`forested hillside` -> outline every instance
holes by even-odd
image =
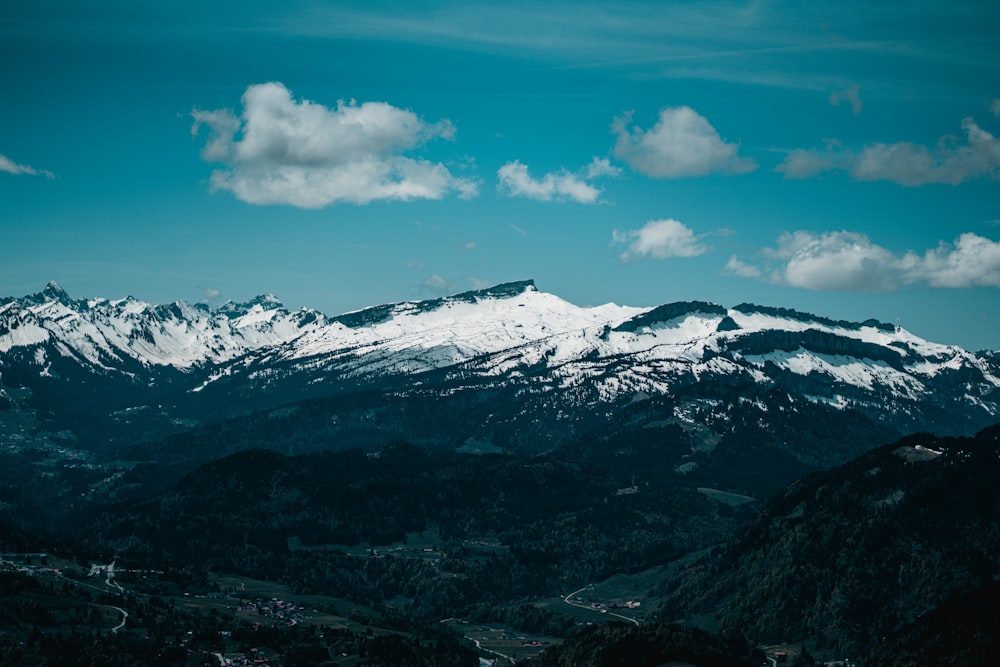
[[[773,498],[739,538],[691,566],[677,578],[663,582],[664,608],[688,615],[712,610],[723,628],[748,634],[765,643],[792,637],[811,639],[818,648],[856,656],[873,648],[880,639],[940,605],[953,593],[989,584],[1000,572],[1000,513],[997,482],[1000,477],[1000,427],[992,427],[971,438],[937,438],[923,433],[875,450],[840,468],[807,476]]]
[[[247,451],[207,464],[152,500],[126,504],[100,511],[83,525],[80,537],[90,550],[135,562],[157,562],[244,573],[292,584],[299,590],[323,591],[376,605],[400,595],[408,599],[406,613],[430,617],[451,615],[484,604],[554,593],[624,571],[664,562],[727,539],[748,511],[720,503],[684,483],[632,485],[632,481],[557,460],[437,453],[401,443],[377,452],[346,451],[289,457],[267,451]],[[384,547],[404,541],[408,534],[431,531],[436,537],[426,558],[395,558]],[[371,558],[374,548],[387,557]]]

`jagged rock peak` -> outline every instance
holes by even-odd
[[[739,331],[741,327],[727,314],[719,323],[716,330],[718,332]]]
[[[235,316],[239,316],[247,313],[257,306],[260,306],[262,310],[270,310],[283,309],[284,305],[279,299],[272,294],[261,294],[246,302],[239,302],[227,301],[215,309],[215,312]]]
[[[68,297],[68,293],[55,281],[49,281],[44,289],[42,293],[55,298]]]
[[[259,305],[265,310],[271,310],[285,307],[284,305],[277,297],[269,293],[255,296],[254,298],[242,305],[251,307]]]
[[[68,305],[73,303],[67,292],[55,281],[49,281],[42,291],[28,296],[24,300],[38,304],[56,301]]]

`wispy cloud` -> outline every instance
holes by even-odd
[[[595,157],[590,164],[578,173],[572,173],[565,170],[547,173],[540,178],[532,178],[526,165],[517,160],[506,163],[498,171],[498,190],[507,196],[528,198],[543,201],[571,201],[583,204],[593,204],[598,203],[603,190],[586,180],[609,176],[616,176],[621,173],[621,169],[611,164],[609,160]]]
[[[0,153],[0,172],[3,172],[18,175],[22,174],[27,175],[41,175],[51,179],[55,177],[53,173],[47,170],[35,168],[31,166],[17,163]]]
[[[474,180],[454,176],[445,165],[402,154],[434,139],[453,139],[456,130],[449,120],[429,124],[410,111],[382,102],[338,102],[334,109],[306,100],[296,100],[282,83],[273,82],[249,86],[242,97],[243,111],[239,117],[229,110],[193,110],[193,136],[203,127],[209,128],[209,137],[202,151],[203,160],[225,164],[226,168],[214,171],[210,179],[213,189],[231,191],[237,198],[252,204],[288,204],[303,208],[318,208],[339,202],[365,204],[375,200],[439,199],[454,191],[463,197],[476,196],[479,187]]]
[[[775,247],[762,250],[754,260],[746,261],[733,256],[726,265],[725,272],[744,277],[761,279],[776,284],[818,290],[858,291],[879,292],[897,290],[908,285],[921,284],[943,288],[1000,287],[1000,243],[973,233],[964,233],[951,243],[943,243],[920,254],[911,251],[895,252],[872,242],[866,235],[847,231],[828,232],[820,234],[804,231],[782,234]]]
[[[689,227],[674,219],[661,219],[650,221],[637,230],[613,231],[612,244],[627,244],[628,248],[619,255],[620,260],[627,262],[643,259],[659,259],[691,257],[703,254],[710,250]]]
[[[983,43],[968,39],[958,44],[929,28],[949,19],[967,26],[983,9],[914,3],[889,9],[859,0],[847,0],[817,11],[801,11],[785,2],[710,0],[702,2],[651,3],[644,0],[604,1],[582,3],[560,0],[545,2],[467,3],[453,0],[420,3],[308,3],[302,11],[290,10],[268,22],[269,29],[300,35],[420,44],[453,49],[541,59],[556,68],[622,68],[632,77],[719,79],[744,84],[826,90],[841,89],[852,82],[844,73],[858,57],[917,63],[982,62]],[[896,85],[899,68],[894,68],[895,77],[879,84]],[[790,61],[810,57],[808,65]]]
[[[622,168],[612,164],[608,158],[599,158],[595,156],[586,169],[586,177],[590,179],[605,177],[619,177],[622,173]]]
[[[637,66],[704,59],[726,61],[743,70],[752,69],[747,56],[843,49],[898,49],[899,35],[890,31],[875,43],[867,19],[874,13],[869,4],[846,2],[826,13],[825,20],[833,22],[840,35],[823,29],[814,13],[790,11],[779,3],[751,1],[710,0],[696,3],[653,3],[642,1],[580,3],[560,0],[545,3],[513,2],[494,4],[447,1],[392,6],[393,12],[372,2],[365,10],[342,3],[309,5],[306,11],[289,13],[270,24],[276,29],[301,35],[360,38],[428,44],[486,52],[550,57],[580,66]],[[918,9],[909,13],[920,16],[930,10]],[[907,13],[896,9],[893,16],[898,19]]]
[[[474,276],[468,276],[467,280],[471,287],[476,290],[481,289],[487,288],[493,285],[490,281],[484,280],[478,277]]]
[[[660,52],[676,53],[687,52],[679,46],[700,37],[716,40],[723,35],[746,30],[759,17],[759,3],[736,4],[722,0],[692,4],[667,5],[638,2],[581,4],[557,0],[549,3],[512,2],[495,5],[477,3],[443,2],[394,7],[392,12],[376,8],[362,10],[342,5],[313,5],[308,11],[287,16],[279,28],[293,33],[326,36],[346,36],[459,46],[482,51],[517,49],[563,56],[577,56],[588,52],[603,58],[622,58],[649,53],[649,45],[658,45]]]
[[[422,290],[437,294],[450,294],[459,291],[459,286],[449,281],[437,274],[432,274],[424,279],[421,285]]]
[[[909,142],[867,144],[861,151],[846,150],[837,142],[829,140],[824,150],[798,149],[791,151],[776,169],[788,178],[808,178],[827,171],[845,171],[855,180],[866,181],[886,180],[907,186],[917,186],[936,183],[956,185],[979,178],[1000,179],[1000,140],[979,125],[970,117],[963,120],[964,141],[952,136],[943,136],[933,148]]]
[[[757,166],[753,160],[738,155],[739,144],[725,142],[709,121],[688,106],[661,108],[658,121],[650,130],[644,130],[637,126],[630,126],[633,113],[627,113],[615,119],[610,129],[617,137],[613,154],[637,172],[656,178],[676,178],[707,175],[713,173],[739,174],[753,171]]]
[[[850,105],[853,114],[857,115],[863,110],[863,103],[860,96],[860,85],[853,84],[841,90],[835,91],[830,95],[830,103],[835,106],[839,106],[843,102]]]
[[[759,278],[763,275],[761,269],[753,265],[740,260],[734,255],[730,257],[724,268],[724,272],[733,275],[746,278]]]

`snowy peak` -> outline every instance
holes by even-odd
[[[215,313],[224,315],[234,318],[243,316],[252,311],[258,312],[262,312],[274,310],[284,310],[284,305],[280,300],[272,294],[259,295],[247,302],[239,303],[228,301],[215,309]]]
[[[462,303],[477,303],[483,300],[494,299],[509,299],[530,292],[537,291],[533,280],[528,280],[501,284],[491,287],[428,300],[404,302],[376,306],[336,316],[332,320],[350,328],[356,328],[375,325],[385,322],[396,316],[429,313],[451,304]]]
[[[274,295],[262,295],[244,304],[228,303],[213,312],[205,305],[178,301],[170,304],[154,305],[133,298],[74,300],[56,283],[52,282],[41,292],[18,299],[8,299],[0,309],[0,353],[23,348],[51,347],[48,351],[36,351],[31,357],[47,365],[52,357],[81,360],[102,372],[134,370],[133,366],[169,366],[180,369],[226,361],[261,347],[284,343],[326,323],[325,317],[312,311],[288,312]]]
[[[69,296],[65,290],[55,281],[50,281],[42,292],[42,296],[49,300],[67,301],[69,300]]]
[[[891,346],[880,345],[855,338],[817,329],[810,328],[800,331],[777,330],[759,331],[730,338],[725,344],[725,350],[746,356],[763,355],[778,352],[794,352],[802,350],[817,354],[880,361],[897,370],[902,370],[904,356],[904,352]]]
[[[75,304],[66,291],[55,281],[50,281],[41,292],[26,296],[21,301],[35,305],[40,305],[48,303],[58,303],[69,306]]]
[[[724,317],[728,314],[724,307],[710,303],[698,301],[688,301],[671,303],[655,307],[620,324],[613,329],[617,331],[635,332],[644,327],[652,327],[665,324],[677,319],[696,314],[709,317],[717,316]]]
[[[750,303],[742,303],[731,309],[739,313],[750,316],[757,314],[780,320],[792,321],[807,324],[817,324],[827,327],[858,331],[865,327],[874,328],[887,333],[894,333],[898,327],[891,324],[880,322],[874,319],[870,319],[860,323],[831,319],[790,309],[762,306]]]

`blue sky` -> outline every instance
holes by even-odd
[[[0,295],[25,295],[56,279],[72,296],[134,296],[151,302],[242,300],[272,292],[293,308],[306,306],[334,314],[372,304],[435,296],[525,278],[574,303],[648,305],[688,299],[787,306],[840,319],[886,319],[934,341],[1000,350],[1000,6],[986,2],[785,2],[448,3],[256,2],[78,2],[37,0],[0,9]]]

